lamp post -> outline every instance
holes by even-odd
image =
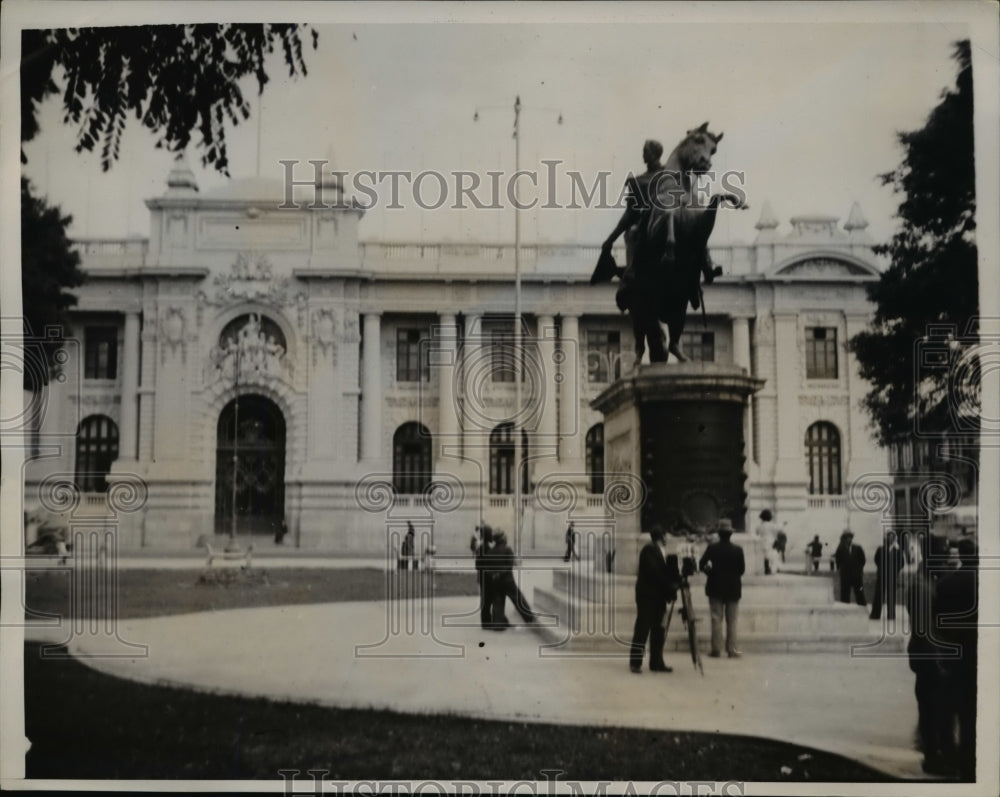
[[[523,517],[521,489],[522,465],[522,431],[518,421],[522,408],[522,387],[521,382],[523,371],[522,309],[520,216],[521,206],[519,199],[516,177],[520,170],[520,118],[522,107],[518,94],[513,107],[514,115],[513,138],[515,143],[514,202],[514,263],[515,267],[514,326],[513,344],[514,356],[515,406],[512,415],[514,494],[514,534],[516,553],[520,554],[521,529]],[[492,110],[502,106],[485,106],[476,108],[473,119],[478,122],[480,110]],[[563,123],[562,113],[551,108],[537,108],[558,113],[557,125]]]

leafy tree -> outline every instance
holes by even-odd
[[[265,67],[266,58],[279,47],[291,76],[307,75],[298,25],[227,24],[223,25],[176,25],[40,30],[22,31],[21,94],[21,142],[29,142],[39,133],[38,110],[50,95],[61,94],[65,123],[78,126],[76,152],[100,150],[102,168],[107,171],[118,158],[121,138],[130,113],[156,137],[156,147],[183,153],[197,130],[202,163],[228,175],[226,124],[248,119],[252,110],[239,85],[248,74],[254,76],[260,94],[269,80]],[[76,302],[66,290],[82,283],[78,257],[71,249],[66,229],[71,220],[33,195],[31,184],[22,179],[22,288],[26,335],[56,332],[42,348],[48,377],[54,366],[51,357],[59,342],[67,308]],[[25,387],[38,388],[37,381],[25,368]],[[319,34],[307,27],[315,50]],[[28,162],[22,148],[22,163]]]
[[[970,45],[968,40],[956,43],[953,56],[959,67],[955,88],[947,89],[921,129],[897,134],[905,154],[899,167],[879,178],[904,197],[897,211],[903,225],[889,243],[875,248],[890,257],[892,263],[867,293],[876,307],[873,326],[850,340],[863,376],[873,385],[863,402],[875,425],[879,443],[888,444],[912,434],[915,429],[942,433],[956,428],[952,410],[956,400],[955,365],[976,342],[978,305],[977,249],[975,243],[975,186],[972,77]],[[963,371],[968,380],[960,389],[978,395],[978,369]],[[930,353],[918,359],[918,348]]]
[[[236,125],[250,117],[251,109],[238,83],[249,74],[255,77],[260,94],[269,80],[265,67],[266,58],[280,46],[290,76],[307,75],[298,24],[199,24],[41,30],[23,30],[21,78],[22,143],[32,140],[38,131],[37,110],[48,96],[61,91],[64,122],[79,125],[76,151],[92,151],[100,144],[102,167],[107,171],[117,158],[126,121],[130,113],[157,137],[157,146],[176,153],[185,150],[197,129],[203,164],[228,175],[225,123]],[[318,33],[310,27],[313,49],[317,47]]]
[[[24,376],[24,389],[39,390],[55,366],[53,356],[63,338],[63,328],[67,321],[66,311],[77,303],[77,298],[65,289],[80,285],[85,277],[79,268],[80,256],[71,247],[66,231],[73,217],[61,215],[60,209],[48,206],[44,200],[33,196],[29,180],[21,177],[21,236],[23,317],[26,340]]]

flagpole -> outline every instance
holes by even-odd
[[[514,515],[513,534],[516,555],[520,555],[521,547],[522,515],[521,501],[522,483],[522,436],[519,418],[521,414],[523,361],[522,343],[521,270],[520,205],[517,187],[516,176],[520,169],[520,142],[519,119],[521,108],[521,102],[518,94],[514,106],[515,176],[514,188],[515,200],[515,227],[514,256],[515,272],[514,345],[515,367],[515,403],[513,415],[514,457]]]

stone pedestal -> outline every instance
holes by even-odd
[[[738,532],[746,529],[746,458],[743,426],[748,397],[763,386],[764,381],[748,376],[745,369],[731,365],[693,362],[678,364],[654,364],[641,366],[632,376],[618,380],[591,401],[591,406],[604,414],[604,456],[607,485],[629,475],[640,477],[646,492],[639,510],[615,518],[616,572],[635,573],[639,548],[646,540],[642,535],[655,523],[664,523],[675,512],[689,528],[709,530],[721,516],[730,518]]]

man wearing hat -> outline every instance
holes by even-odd
[[[745,560],[742,548],[730,540],[734,530],[729,518],[721,518],[716,528],[720,540],[708,546],[699,563],[699,569],[707,575],[706,594],[709,598],[711,618],[711,657],[720,658],[723,639],[722,626],[724,619],[726,626],[725,647],[729,658],[737,658],[741,655],[737,647],[738,604],[741,597],[741,578],[745,571]]]
[[[475,564],[480,593],[480,612],[482,629],[486,629],[492,627],[492,613],[493,597],[491,589],[494,574],[489,569],[489,556],[493,539],[493,530],[489,525],[483,524],[476,527],[476,531],[482,536],[473,535],[470,546],[475,558]]]
[[[514,553],[507,543],[506,534],[498,528],[493,535],[494,544],[488,555],[488,566],[493,578],[490,588],[492,596],[492,617],[490,627],[494,630],[502,631],[511,625],[506,616],[506,599],[509,597],[520,615],[527,624],[536,622],[536,615],[531,609],[525,597],[517,585],[513,572],[516,561]]]
[[[840,602],[850,603],[850,594],[853,589],[857,604],[863,606],[867,606],[863,584],[863,570],[866,560],[863,549],[858,545],[853,544],[853,532],[847,529],[842,533],[840,543],[834,555],[834,562],[839,573],[840,585]]]
[[[663,647],[666,639],[663,623],[667,603],[676,599],[676,595],[681,579],[676,555],[666,556],[666,532],[660,524],[656,524],[648,531],[652,540],[641,549],[635,591],[637,613],[630,653],[630,668],[633,673],[641,673],[646,642],[648,637],[650,645],[650,670],[656,672],[671,672],[672,668],[666,665],[663,659]]]

